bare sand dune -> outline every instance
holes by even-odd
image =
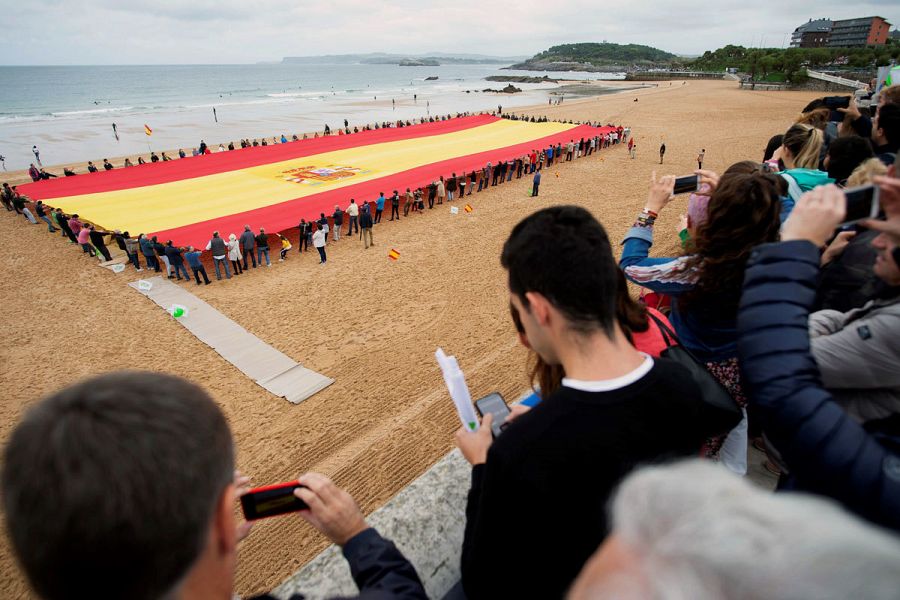
[[[308,470],[323,471],[349,490],[367,512],[375,509],[450,450],[458,422],[432,354],[438,344],[459,358],[474,395],[497,390],[510,400],[526,389],[525,352],[517,345],[508,316],[504,275],[497,257],[511,226],[535,209],[558,203],[581,203],[602,220],[616,244],[643,205],[650,171],[685,175],[694,168],[697,151],[704,146],[709,167],[720,171],[738,159],[759,159],[768,137],[783,131],[813,94],[738,91],[734,82],[701,81],[565,103],[560,107],[535,106],[535,114],[630,124],[638,147],[636,161],[621,146],[545,171],[539,199],[528,198],[530,179],[517,180],[467,198],[476,210],[451,216],[447,206],[374,227],[375,247],[366,251],[356,238],[330,245],[328,265],[319,266],[313,254],[298,256],[296,246],[285,263],[191,290],[265,341],[310,368],[335,378],[337,383],[296,407],[267,393],[124,283],[137,278],[132,270],[118,276],[99,268],[63,239],[0,210],[0,298],[3,308],[0,384],[0,439],[5,440],[25,409],[43,394],[90,374],[128,367],[166,371],[193,379],[208,389],[225,410],[237,442],[239,467],[259,484],[286,480]],[[296,517],[261,521],[243,547],[236,588],[243,594],[271,589],[326,546],[327,541]],[[0,543],[0,589],[6,598],[28,597],[5,538]],[[675,251],[677,217],[685,202],[679,199],[657,222],[657,252]],[[666,141],[666,166],[658,167],[658,146]],[[388,260],[389,248],[400,250],[400,261]]]

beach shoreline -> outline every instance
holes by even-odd
[[[558,87],[548,90],[548,94],[555,99],[568,93],[572,99],[562,101],[569,104],[580,102],[599,96],[656,88],[658,84],[636,85],[632,82],[609,80],[596,81],[582,80],[559,80]],[[137,167],[137,157],[141,156],[150,163],[150,151],[139,154],[125,154],[111,157],[103,156],[72,162],[66,162],[42,166],[50,173],[63,178],[63,168],[73,169],[77,175],[86,174],[89,161],[102,171],[104,158],[108,158],[109,162],[116,168],[124,168],[124,162],[127,157]],[[352,102],[341,105],[350,108],[364,109],[367,111],[378,110],[385,114],[392,112],[393,105],[390,99],[361,102]],[[0,172],[0,180],[14,186],[32,182],[27,168]],[[510,114],[542,116],[541,111],[550,106],[543,104],[533,104],[524,106],[517,106],[503,112]],[[185,145],[166,149],[152,149],[161,158],[164,152],[171,160],[178,160],[178,150],[184,149],[190,158],[193,145]],[[233,142],[236,151],[240,150],[240,139],[230,139],[207,142],[212,152],[217,152],[220,144],[226,147]],[[514,95],[495,92],[478,92],[481,98],[491,95],[499,105]],[[395,105],[402,108],[422,106],[423,101],[428,102],[428,98],[423,98],[418,102],[408,99],[402,99]],[[303,134],[311,138],[317,133],[322,136],[323,130],[296,133],[301,142]],[[271,145],[273,137],[267,135],[247,138],[251,141],[266,138]],[[491,111],[470,111],[474,114],[485,113]],[[351,123],[351,128],[362,125]],[[353,114],[352,110],[347,112],[349,117]],[[289,140],[294,133],[287,135]],[[374,126],[374,121],[367,124]]]

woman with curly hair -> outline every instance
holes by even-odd
[[[737,356],[736,318],[746,263],[754,247],[762,243],[775,242],[779,239],[782,182],[780,178],[761,169],[748,173],[735,168],[717,180],[714,174],[704,172],[701,178],[711,189],[705,220],[692,230],[687,247],[688,254],[680,257],[650,258],[649,251],[653,243],[653,226],[659,214],[673,198],[674,176],[667,176],[652,182],[646,206],[624,239],[624,250],[619,264],[628,279],[655,292],[672,296],[671,322],[683,345],[695,355],[726,388],[742,407],[747,403],[741,390]],[[710,441],[708,455],[716,456],[723,440]]]

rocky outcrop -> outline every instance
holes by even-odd
[[[488,81],[497,82],[526,83],[558,83],[560,80],[551,78],[545,75],[541,77],[521,76],[500,76],[495,75],[484,78]]]

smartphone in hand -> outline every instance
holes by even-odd
[[[492,432],[494,438],[498,437],[506,427],[506,418],[511,412],[508,406],[499,392],[495,392],[476,401],[475,406],[482,418],[489,413],[493,415]]]
[[[879,212],[879,188],[872,184],[846,189],[844,192],[846,200],[846,212],[844,221],[841,226],[847,226],[861,220],[876,218]]]
[[[673,194],[679,194],[695,192],[699,186],[699,175],[692,175],[684,176],[676,178],[673,191]]]
[[[294,495],[294,490],[303,486],[296,480],[291,482],[276,484],[252,489],[240,498],[242,509],[246,520],[250,521],[308,509],[307,504]]]

